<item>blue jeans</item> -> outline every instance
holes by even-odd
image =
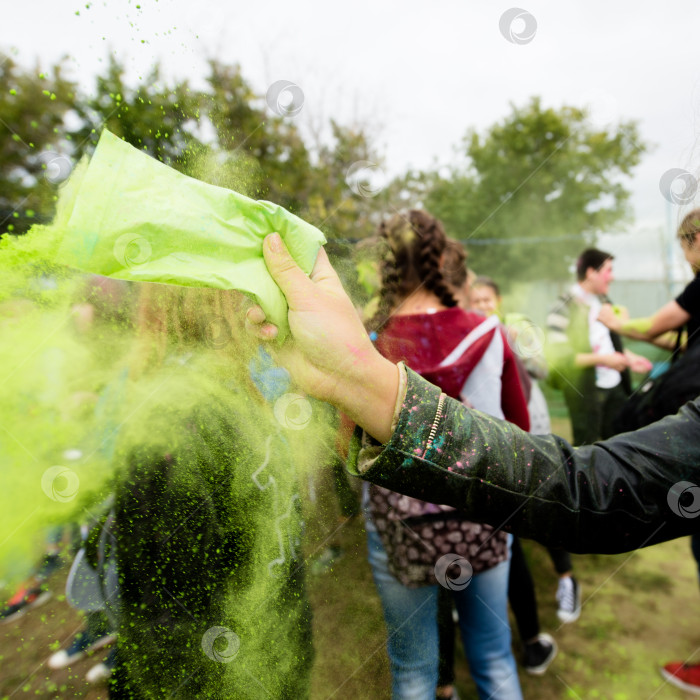
[[[388,558],[377,532],[370,526],[368,530],[369,562],[383,607],[388,636],[387,647],[392,673],[392,700],[434,700],[437,686],[438,668],[437,585],[409,588],[400,583],[388,570]],[[515,662],[511,648],[511,636],[507,610],[507,596],[509,560],[487,571],[475,575],[465,590],[453,592],[458,614],[461,634],[471,673],[482,700],[521,700],[522,696]]]

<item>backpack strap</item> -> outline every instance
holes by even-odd
[[[468,348],[485,335],[495,329],[500,325],[500,319],[494,314],[481,323],[473,329],[467,335],[443,361],[437,367],[441,369],[447,366],[455,364],[464,354]]]
[[[681,344],[683,332],[686,330],[686,325],[684,324],[677,329],[677,334],[673,351],[671,357],[671,364],[675,363],[682,355],[681,350]]]

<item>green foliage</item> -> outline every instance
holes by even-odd
[[[277,116],[243,76],[240,67],[211,61],[203,89],[192,89],[186,80],[164,81],[158,64],[135,87],[126,80],[124,64],[112,56],[88,97],[77,92],[74,84],[63,77],[60,63],[45,74],[19,68],[9,57],[0,64],[0,127],[9,133],[0,143],[0,232],[23,232],[35,221],[52,217],[57,186],[81,156],[92,151],[103,126],[163,162],[187,174],[256,198],[274,201],[322,229],[328,238],[354,242],[373,233],[382,215],[409,206],[425,206],[443,220],[450,235],[468,243],[472,268],[506,282],[537,278],[565,279],[569,261],[600,232],[613,229],[626,216],[628,193],[623,183],[644,152],[635,123],[624,123],[609,129],[594,129],[583,111],[575,108],[545,109],[536,98],[481,134],[469,131],[462,146],[468,165],[454,168],[449,175],[409,171],[386,186],[381,160],[367,127],[330,122],[327,138],[302,132],[300,117]],[[354,284],[352,269],[345,275]]]
[[[210,147],[217,155],[220,168],[227,173],[228,183],[220,183],[255,198],[271,200],[298,214],[302,209],[310,188],[311,171],[308,150],[293,119],[280,117],[270,112],[261,96],[256,94],[243,77],[239,66],[227,66],[212,60],[207,81],[210,90],[199,96],[203,119],[208,119],[215,131],[217,141]]]
[[[628,213],[627,202],[629,194],[623,183],[647,148],[641,143],[635,122],[622,123],[612,128],[598,129],[591,125],[585,110],[566,106],[558,110],[543,107],[538,98],[533,98],[524,108],[513,107],[510,115],[481,135],[472,130],[465,136],[464,149],[469,165],[454,170],[449,178],[432,175],[432,185],[426,198],[426,206],[444,222],[450,235],[466,242],[470,249],[470,265],[479,273],[489,275],[504,283],[517,280],[566,278],[568,263],[586,246],[594,244],[598,233],[614,229]]]
[[[10,57],[0,55],[0,164],[0,231],[24,232],[33,224],[52,215],[55,185],[68,170],[68,161],[65,157],[66,145],[63,139],[63,120],[68,110],[73,106],[75,98],[75,84],[63,77],[63,64],[59,63],[44,74],[38,67],[32,71],[22,69]]]
[[[198,113],[198,96],[190,90],[187,82],[180,82],[168,87],[162,83],[160,66],[156,64],[146,78],[138,88],[131,87],[124,81],[124,66],[111,55],[105,74],[97,76],[94,94],[88,97],[78,97],[74,107],[81,120],[80,126],[70,133],[74,146],[74,157],[78,158],[95,147],[101,131],[105,127],[131,144],[176,169],[184,170],[183,159],[188,151],[199,141],[193,133]]]
[[[381,159],[376,152],[366,131],[358,127],[347,127],[331,120],[332,139],[330,144],[320,144],[314,169],[313,189],[309,195],[307,207],[309,221],[323,228],[329,237],[338,237],[353,240],[363,238],[374,232],[381,218],[381,213],[387,210],[387,198],[383,190],[384,178]]]
[[[8,230],[23,234],[31,224],[32,211],[44,221],[52,217],[56,188],[80,157],[93,151],[103,127],[176,170],[219,186],[230,188],[256,199],[269,199],[317,225],[331,238],[358,239],[375,229],[379,210],[387,201],[370,188],[357,191],[348,180],[348,170],[359,161],[370,163],[370,174],[380,172],[381,162],[365,129],[331,122],[329,138],[310,144],[302,135],[299,117],[277,115],[243,77],[240,67],[211,61],[204,88],[195,90],[185,81],[165,82],[158,64],[135,87],[125,78],[125,65],[112,55],[103,73],[99,74],[89,95],[77,93],[74,85],[62,77],[60,63],[47,75],[21,70],[8,58],[0,66],[0,127],[8,130],[10,137],[0,145],[0,213],[7,221],[0,225],[0,233]],[[41,178],[43,168],[60,154],[61,177]]]

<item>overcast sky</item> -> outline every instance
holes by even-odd
[[[145,74],[156,59],[161,59],[167,75],[198,80],[205,74],[207,57],[241,64],[244,76],[262,93],[276,80],[291,80],[304,91],[303,108],[295,118],[308,125],[334,116],[347,123],[356,119],[373,127],[391,175],[410,167],[422,168],[454,162],[454,150],[469,127],[484,128],[508,114],[510,102],[522,105],[533,95],[541,96],[545,106],[589,105],[595,123],[602,125],[624,119],[637,119],[643,140],[653,145],[630,181],[635,217],[631,235],[603,240],[618,256],[618,271],[627,277],[658,273],[661,233],[676,226],[682,207],[667,204],[660,190],[660,180],[669,169],[687,170],[694,177],[700,173],[697,139],[700,110],[700,51],[697,39],[700,5],[697,0],[552,2],[522,0],[522,4],[437,0],[433,2],[364,0],[343,3],[315,0],[222,3],[209,0],[115,0],[79,3],[71,0],[27,0],[13,3],[5,18],[1,50],[12,51],[23,65],[39,59],[44,67],[66,53],[72,75],[89,90],[93,74],[101,69],[110,50],[126,61],[134,81]],[[675,180],[676,198],[688,199],[682,180]]]

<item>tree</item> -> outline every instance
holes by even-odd
[[[200,142],[196,135],[197,121],[199,114],[199,94],[191,91],[186,81],[167,86],[162,83],[160,66],[156,64],[137,89],[130,86],[124,80],[124,66],[111,55],[105,73],[97,76],[95,90],[91,96],[78,98],[75,108],[81,122],[69,135],[73,143],[73,155],[75,159],[94,150],[102,130],[106,128],[129,143],[170,166],[182,171],[187,171],[188,154],[197,152]]]
[[[512,107],[511,114],[481,135],[471,129],[464,141],[467,166],[455,169],[447,179],[432,173],[432,184],[426,199],[426,207],[445,222],[448,234],[465,242],[470,250],[470,264],[478,273],[491,275],[506,284],[517,280],[567,278],[570,261],[584,248],[595,243],[597,234],[613,229],[628,213],[629,192],[623,183],[645,151],[634,122],[624,122],[613,128],[597,129],[590,124],[585,110],[565,106],[558,110],[543,107],[539,98],[534,98],[523,108]]]
[[[293,118],[277,115],[270,110],[262,96],[258,95],[243,77],[239,66],[227,66],[211,60],[208,80],[209,90],[200,96],[201,116],[212,124],[216,137],[211,155],[218,163],[219,177],[223,176],[225,181],[218,183],[258,199],[268,199],[298,214],[304,210],[311,186],[311,168],[308,150]]]
[[[344,126],[331,119],[331,141],[319,146],[313,172],[313,186],[308,203],[309,220],[322,227],[330,237],[352,241],[366,237],[375,230],[386,206],[385,186],[386,176],[382,167],[383,161],[376,151],[366,129],[358,126]]]
[[[48,219],[52,215],[57,185],[70,173],[70,165],[65,146],[64,117],[74,104],[75,84],[63,76],[63,62],[58,64],[45,73],[38,67],[33,71],[21,69],[9,56],[0,55],[0,161],[0,232],[24,233],[35,221]]]
[[[76,93],[75,86],[62,78],[60,65],[53,68],[50,77],[21,72],[9,59],[0,68],[0,127],[7,127],[10,137],[0,144],[0,208],[16,220],[23,205],[29,217],[39,212],[44,220],[52,216],[57,184],[68,176],[76,160],[93,151],[104,127],[151,156],[184,173],[213,184],[233,189],[254,198],[272,200],[323,229],[330,239],[358,239],[373,231],[382,205],[382,164],[365,129],[331,122],[331,135],[327,142],[317,141],[310,150],[302,135],[298,119],[273,106],[246,81],[238,65],[230,66],[211,60],[204,89],[193,90],[186,81],[164,82],[158,63],[134,88],[125,78],[125,65],[111,55],[104,71],[96,77],[94,90],[88,95]],[[25,218],[13,225],[15,233],[25,232],[34,220]],[[50,160],[50,178],[40,177]],[[60,178],[52,172],[60,165]]]

